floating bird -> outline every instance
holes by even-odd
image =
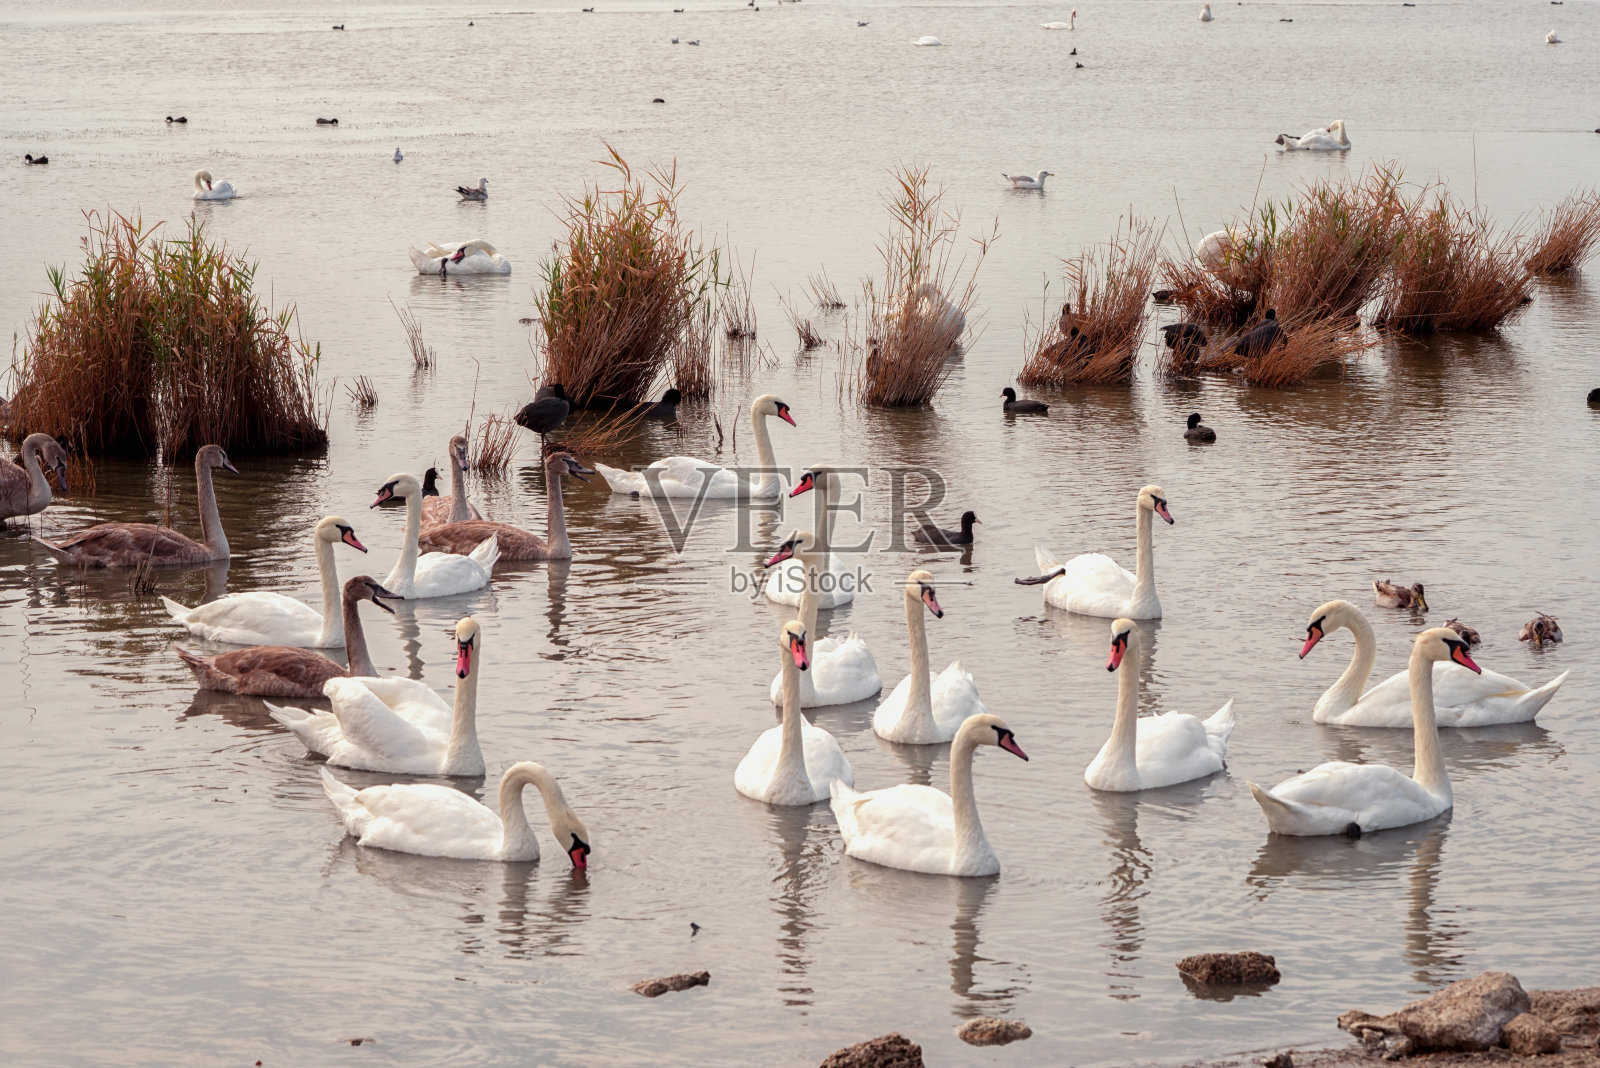
[[[659,104],[664,104],[665,102],[664,98],[657,97],[652,99],[652,103]]]
[[[858,20],[856,24],[859,27],[865,27],[870,24],[866,21],[860,21]]]
[[[1198,17],[1198,21],[1207,22],[1213,21],[1214,17],[1209,3],[1204,3]]]
[[[682,393],[676,388],[669,388],[665,392],[661,401],[652,403],[647,401],[638,405],[634,410],[641,418],[656,418],[668,420],[677,419],[677,408],[682,399]]]
[[[1391,583],[1386,580],[1378,580],[1373,583],[1375,594],[1375,604],[1381,607],[1414,609],[1423,612],[1429,611],[1425,598],[1424,589],[1422,583],[1415,583],[1408,587]]]
[[[1075,69],[1084,69],[1084,65],[1080,62],[1076,62],[1075,65]]]
[[[1075,30],[1076,11],[1074,8],[1070,13],[1068,22],[1055,21],[1041,24],[1042,28],[1049,30]]]
[[[676,44],[680,43],[679,38],[675,37],[671,39],[671,44]]]
[[[1040,170],[1036,176],[1003,174],[1002,176],[1012,184],[1013,189],[1026,190],[1043,189],[1046,178],[1054,174],[1046,170]]]
[[[193,199],[198,200],[223,200],[232,199],[237,195],[236,190],[232,183],[226,180],[219,180],[214,183],[209,171],[201,170],[195,173]]]
[[[1344,121],[1341,119],[1332,121],[1327,128],[1314,129],[1299,137],[1286,134],[1279,134],[1274,141],[1286,150],[1313,151],[1346,151],[1352,146],[1345,132]]]
[[[1544,642],[1560,643],[1563,639],[1562,632],[1557,622],[1557,618],[1540,612],[1535,619],[1525,624],[1519,635],[1519,641],[1533,641],[1536,647],[1541,647]]]
[[[393,155],[393,162],[397,164],[403,161],[404,157],[399,146],[397,146]]]
[[[1281,22],[1292,23],[1294,20],[1291,18],[1280,18],[1279,21]]]
[[[1589,392],[1587,396],[1587,403],[1593,405],[1600,404],[1600,387],[1597,387]],[[1595,132],[1600,133],[1600,129]]]
[[[1469,647],[1481,644],[1481,638],[1477,631],[1462,623],[1455,617],[1447,620],[1444,626],[1454,631],[1467,642]]]
[[[315,120],[317,125],[338,125],[338,118],[325,118],[319,117]]]
[[[1557,44],[1562,43],[1562,39],[1557,35],[1556,31],[1552,30],[1546,35],[1545,40],[1547,44]]]
[[[332,25],[332,29],[337,31],[341,31],[345,30],[344,24]]]
[[[165,118],[166,123],[186,124],[188,121],[186,116],[182,116],[174,117],[169,115]]]
[[[487,187],[487,177],[480,179],[479,187],[475,188],[457,186],[456,190],[462,199],[473,201],[486,201],[488,196]]]
[[[522,408],[514,418],[517,424],[544,437],[551,431],[563,424],[572,408],[561,384],[553,384],[548,387],[551,394],[535,400]]]
[[[1069,56],[1076,56],[1078,53],[1076,47],[1074,47],[1069,51]]]
[[[982,522],[973,511],[969,510],[962,514],[959,528],[940,528],[931,524],[922,525],[913,532],[913,539],[919,543],[944,547],[974,544],[973,526]]]
[[[24,158],[25,160],[25,165],[47,165],[49,161],[48,157],[43,155],[36,157],[30,154],[26,154]]]
[[[1159,619],[1162,613],[1155,587],[1152,536],[1153,517],[1157,515],[1170,525],[1174,522],[1161,486],[1147,485],[1139,491],[1136,508],[1136,573],[1130,573],[1101,553],[1085,553],[1063,563],[1041,546],[1035,546],[1036,561],[1040,575],[1013,580],[1020,585],[1044,585],[1044,603],[1070,612],[1110,618]]]
[[[1204,348],[1208,342],[1207,336],[1199,325],[1185,322],[1164,325],[1161,329],[1164,336],[1165,347],[1172,350],[1179,366],[1186,366],[1198,359],[1200,349]]]
[[[915,46],[928,47],[942,46],[943,42],[937,36],[928,35],[920,38],[912,42]]]
[[[426,250],[408,249],[408,253],[419,274],[460,275],[505,275],[511,273],[511,264],[490,242],[480,239],[441,246],[436,242],[430,242]]]
[[[1255,327],[1230,342],[1227,351],[1248,358],[1265,354],[1276,344],[1287,343],[1287,336],[1277,321],[1275,309],[1268,309],[1262,322]]]
[[[1003,402],[1003,411],[1008,414],[1047,414],[1049,407],[1047,403],[1029,399],[1018,399],[1014,388],[1008,386],[1002,390],[1001,396],[1005,398]]]
[[[691,937],[695,936],[701,928],[701,926],[695,922],[691,922],[690,926],[691,928]],[[680,11],[683,9],[676,9]]]
[[[1213,429],[1204,425],[1201,421],[1202,415],[1197,412],[1188,416],[1187,428],[1184,434],[1185,439],[1190,441],[1210,443],[1216,441],[1216,435]]]
[[[698,39],[694,39],[687,42],[685,42],[689,45],[694,46],[699,46],[702,42]]]

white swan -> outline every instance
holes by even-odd
[[[1205,235],[1195,246],[1195,257],[1203,269],[1225,283],[1238,288],[1253,291],[1259,284],[1258,270],[1250,264],[1245,239],[1230,228]]]
[[[971,675],[961,667],[959,660],[950,664],[940,676],[931,675],[923,614],[924,607],[937,618],[943,617],[932,583],[933,575],[924,569],[910,572],[904,587],[905,614],[911,654],[911,671],[874,711],[873,728],[876,735],[892,742],[911,744],[938,744],[951,740],[969,717],[986,713]]]
[[[330,678],[324,685],[324,694],[332,704],[329,712],[264,704],[272,718],[293,732],[310,752],[325,756],[328,763],[363,770],[422,775],[480,776],[485,769],[476,729],[477,686],[481,655],[480,628],[475,620],[466,616],[455,625],[457,687],[450,707],[426,684],[403,678]]]
[[[818,608],[817,579],[820,554],[816,537],[809,532],[797,532],[784,542],[766,563],[769,568],[794,556],[805,570],[805,592],[799,601],[799,617],[807,636],[807,655],[812,667],[799,675],[801,708],[829,706],[863,700],[881,691],[882,683],[872,654],[863,640],[853,632],[844,638],[830,637],[819,640],[814,638]],[[781,669],[770,684],[769,695],[774,705],[781,705],[784,674]]]
[[[1155,588],[1152,539],[1152,515],[1158,515],[1169,524],[1173,522],[1162,487],[1149,484],[1140,490],[1137,500],[1136,518],[1137,528],[1136,573],[1130,573],[1104,554],[1086,552],[1062,564],[1044,547],[1036,547],[1036,559],[1041,575],[1035,578],[1016,580],[1022,584],[1045,583],[1044,599],[1047,604],[1075,613],[1109,618],[1156,619],[1162,614]]]
[[[1351,143],[1346,135],[1343,119],[1332,121],[1327,128],[1314,129],[1299,137],[1286,134],[1279,134],[1275,141],[1287,151],[1343,151],[1351,148]]]
[[[790,621],[781,630],[782,724],[762,733],[735,770],[734,783],[739,793],[756,800],[779,805],[807,805],[829,798],[829,782],[836,779],[853,786],[853,771],[833,734],[808,722],[800,710],[799,676],[809,668],[806,646],[809,633],[800,621]]]
[[[369,787],[359,791],[338,780],[325,766],[321,771],[323,784],[349,834],[356,837],[360,845],[426,856],[513,862],[538,861],[541,852],[522,803],[523,788],[530,784],[540,790],[553,835],[577,870],[585,870],[592,850],[585,825],[567,803],[558,784],[541,764],[522,761],[506,769],[498,788],[498,814],[468,795],[452,787],[430,784],[400,784]]]
[[[1069,20],[1065,22],[1058,21],[1054,21],[1041,24],[1042,28],[1049,30],[1075,30],[1076,11],[1074,8],[1070,13]]]
[[[886,317],[887,325],[892,329],[906,329],[900,321],[904,318],[923,320],[930,324],[932,329],[948,335],[948,346],[955,349],[967,324],[964,312],[949,300],[939,287],[930,282],[923,282],[899,294],[891,302]]]
[[[402,473],[391,477],[379,490],[371,508],[395,497],[403,497],[406,503],[406,525],[401,555],[383,585],[401,598],[416,599],[453,595],[480,589],[489,582],[492,569],[500,555],[496,537],[489,536],[467,556],[436,552],[419,555],[420,520],[422,505],[421,486],[415,476]]]
[[[1085,771],[1084,780],[1094,790],[1128,792],[1159,788],[1204,777],[1223,769],[1228,741],[1235,725],[1231,699],[1204,722],[1189,714],[1171,712],[1142,718],[1137,716],[1142,660],[1142,639],[1132,619],[1117,619],[1111,624],[1112,638],[1107,670],[1120,670],[1116,715],[1111,735]]]
[[[752,485],[741,472],[689,457],[675,456],[656,461],[642,471],[624,471],[596,463],[595,468],[606,481],[613,494],[626,494],[644,497],[703,497],[709,499],[755,498],[765,499],[779,497],[780,486],[766,423],[767,418],[775,416],[794,426],[789,406],[775,395],[767,394],[757,398],[751,405],[750,418],[756,442],[760,472]]]
[[[938,37],[930,35],[925,35],[912,42],[915,46],[928,47],[942,46],[943,42]]]
[[[1363,833],[1404,826],[1432,818],[1453,807],[1453,796],[1439,742],[1433,699],[1433,662],[1453,661],[1474,672],[1478,670],[1467,651],[1467,643],[1448,628],[1432,628],[1416,636],[1409,662],[1408,675],[1414,730],[1415,762],[1411,777],[1385,765],[1328,762],[1283,782],[1269,791],[1252,782],[1249,789],[1264,811],[1270,829],[1275,833],[1304,836]]]
[[[234,185],[226,180],[213,181],[209,171],[201,170],[195,173],[193,199],[199,201],[227,200],[235,198],[237,194]]]
[[[1400,728],[1412,722],[1408,671],[1399,672],[1372,688],[1366,688],[1376,657],[1376,638],[1370,621],[1356,606],[1345,600],[1334,600],[1313,611],[1301,655],[1302,659],[1326,636],[1344,627],[1355,637],[1355,653],[1343,674],[1316,702],[1313,718],[1316,722],[1352,726]],[[1537,689],[1490,670],[1470,670],[1449,661],[1435,662],[1432,681],[1436,721],[1440,727],[1473,727],[1531,721],[1555,694],[1570,673],[1566,671]]]
[[[350,524],[340,516],[328,516],[317,523],[313,532],[313,546],[321,586],[322,607],[319,611],[298,600],[276,592],[260,591],[233,594],[190,608],[164,596],[160,598],[172,618],[197,637],[215,642],[245,645],[273,645],[312,648],[339,647],[345,645],[341,590],[332,546],[341,542],[365,553],[367,548],[357,539]]]
[[[1046,177],[1053,176],[1053,172],[1046,170],[1040,170],[1036,176],[1003,174],[1004,178],[1012,184],[1013,189],[1043,189]]]
[[[1545,40],[1547,44],[1557,44],[1562,43],[1562,39],[1557,35],[1556,31],[1552,30],[1547,33]]]
[[[770,574],[763,593],[773,604],[800,605],[803,591],[810,589],[817,595],[817,608],[831,609],[854,601],[856,579],[845,559],[839,554],[829,551],[826,555],[825,568],[812,580],[798,558],[789,560]],[[792,498],[816,488],[821,496],[819,503],[822,519],[823,537],[819,545],[831,546],[833,542],[832,530],[838,495],[837,476],[831,467],[816,465],[801,474],[790,494]]]
[[[1197,20],[1204,22],[1211,22],[1214,18],[1209,2],[1203,4],[1202,8]]]
[[[507,275],[511,273],[511,264],[487,240],[479,239],[442,245],[431,241],[426,250],[408,249],[408,253],[419,274],[462,275]]]
[[[981,745],[995,745],[1025,760],[1029,759],[1015,740],[1014,733],[999,716],[983,714],[970,717],[958,730],[951,751],[949,795],[929,786],[906,784],[870,792],[858,792],[839,781],[832,784],[831,808],[838,822],[848,856],[880,865],[918,872],[959,876],[987,876],[999,872],[1000,864],[982,828],[971,781],[974,750]]]

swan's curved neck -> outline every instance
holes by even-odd
[[[538,776],[530,769],[515,765],[503,774],[498,791],[498,807],[503,826],[502,846],[504,854],[522,856],[531,852],[537,856],[537,841],[526,814],[522,799],[524,786],[533,785],[543,790]]]
[[[1134,610],[1141,615],[1148,614],[1147,610],[1153,608],[1156,603],[1152,534],[1153,510],[1137,506],[1137,538],[1135,587],[1132,600]]]
[[[1433,695],[1433,662],[1414,648],[1408,665],[1409,683],[1412,705],[1415,759],[1412,778],[1432,795],[1441,795],[1448,801],[1452,799],[1452,793],[1439,742]]]
[[[562,476],[551,467],[546,467],[547,489],[547,537],[549,554],[554,558],[565,559],[572,557],[572,552],[564,517],[564,508],[562,492]]]
[[[1137,719],[1142,651],[1140,635],[1136,628],[1128,632],[1126,646],[1119,669],[1117,708],[1112,732],[1103,752],[1105,757],[1108,771],[1114,769],[1118,780],[1126,782],[1137,781]]]
[[[333,543],[314,533],[313,537],[315,557],[318,569],[322,596],[322,628],[318,641],[319,647],[336,646],[343,643],[346,630],[343,625],[345,615],[354,611],[352,606],[341,607],[341,591],[338,579]]]
[[[227,559],[231,556],[229,546],[221,524],[215,498],[211,468],[202,458],[197,456],[196,461],[197,488],[203,543],[216,559]]]
[[[795,788],[809,789],[810,783],[805,766],[800,703],[799,671],[789,650],[785,647],[782,651],[782,698],[783,704],[780,751],[773,786],[785,781]]]
[[[907,720],[914,719],[922,723],[921,737],[932,738],[936,732],[931,705],[929,656],[925,630],[924,605],[919,596],[908,589],[905,594],[905,609],[911,661],[907,704],[903,715]]]
[[[475,716],[478,679],[481,668],[481,646],[472,649],[469,671],[466,677],[458,680],[454,698],[451,732],[442,770],[442,774],[481,774],[483,770],[482,758],[477,736]]]
[[[461,466],[456,460],[452,449],[451,478],[451,506],[447,522],[453,523],[465,521],[471,518],[465,487],[465,476]]]
[[[799,603],[799,617],[806,631],[806,649],[808,660],[812,658],[819,605],[818,584],[820,580],[821,555],[814,549],[801,549],[796,555],[801,564],[804,584]]]
[[[1349,664],[1336,682],[1318,700],[1315,711],[1324,715],[1340,713],[1354,706],[1364,693],[1376,658],[1376,638],[1370,622],[1361,612],[1347,612],[1340,616],[1338,623],[1350,631],[1354,637],[1355,649]]]
[[[754,406],[751,411],[751,422],[757,448],[758,464],[762,469],[757,479],[753,492],[758,496],[775,496],[779,489],[774,455],[767,425],[767,416]]]
[[[350,674],[354,677],[376,677],[377,672],[370,657],[358,609],[360,598],[348,597],[343,600],[341,611],[346,650]]]
[[[972,764],[977,742],[964,732],[959,732],[952,747],[950,771],[951,798],[953,803],[954,845],[955,858],[958,865],[965,866],[982,857],[989,849],[979,815],[972,782]]]
[[[384,585],[402,597],[414,596],[414,580],[419,551],[420,522],[422,501],[420,492],[406,494],[406,525],[401,554]]]
[[[29,480],[29,487],[26,509],[31,514],[42,510],[52,502],[51,490],[40,464],[39,449],[30,436],[29,440],[24,441],[21,460]]]

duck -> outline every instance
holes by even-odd
[[[35,157],[31,154],[24,154],[25,165],[48,165],[49,161],[48,157],[43,155]]]
[[[403,161],[404,157],[400,147],[397,145],[393,157],[393,162],[397,164]]]
[[[541,387],[536,393],[534,401],[520,409],[513,419],[517,424],[540,435],[543,440],[552,431],[564,423],[571,410],[571,404],[561,383],[552,383]]]
[[[200,170],[194,173],[194,189],[192,199],[199,201],[216,201],[234,199],[237,195],[236,187],[229,181],[225,180],[214,181],[208,171]]]
[[[1184,433],[1184,438],[1192,442],[1212,443],[1216,441],[1216,434],[1214,430],[1201,422],[1202,417],[1200,413],[1196,412],[1188,416],[1187,427]]]
[[[468,439],[459,433],[450,439],[447,450],[451,463],[451,494],[448,499],[439,495],[436,486],[437,470],[430,467],[425,475],[422,489],[423,501],[421,523],[423,530],[449,523],[483,519],[481,513],[466,499],[464,476],[469,469],[468,458]]]
[[[1345,672],[1316,700],[1312,719],[1318,723],[1360,727],[1401,728],[1412,724],[1408,671],[1399,672],[1369,689],[1368,684],[1376,657],[1376,635],[1370,622],[1356,606],[1345,600],[1333,600],[1312,611],[1300,659],[1304,659],[1321,640],[1340,629],[1348,629],[1355,639],[1355,650]],[[1499,673],[1480,668],[1473,672],[1448,661],[1434,663],[1431,682],[1435,721],[1439,727],[1466,728],[1531,721],[1552,698],[1570,673],[1566,672],[1536,688]],[[1470,648],[1473,639],[1446,627]]]
[[[1429,609],[1425,598],[1424,586],[1420,583],[1414,583],[1409,587],[1392,583],[1386,580],[1376,580],[1373,584],[1376,605],[1380,607],[1409,609],[1417,612],[1426,613]]]
[[[677,419],[677,409],[682,400],[682,393],[676,388],[670,388],[665,391],[661,400],[657,402],[643,402],[634,407],[634,414],[642,418],[660,419],[669,421]]]
[[[1552,45],[1555,44],[1563,43],[1561,38],[1557,35],[1556,31],[1552,30],[1547,33],[1545,38],[1545,42]]]
[[[333,546],[343,543],[365,554],[367,550],[357,537],[350,523],[340,516],[327,516],[316,524],[311,535],[321,587],[322,607],[320,611],[294,598],[272,591],[255,591],[231,594],[191,608],[164,596],[161,600],[172,619],[195,636],[208,641],[238,645],[325,648],[345,646],[340,588]]]
[[[714,499],[770,499],[779,497],[780,487],[770,438],[766,425],[767,419],[776,417],[792,426],[796,425],[789,405],[774,394],[764,394],[753,401],[750,408],[750,419],[755,439],[760,473],[752,483],[743,473],[689,457],[675,456],[655,461],[642,471],[624,471],[597,463],[595,467],[614,494],[648,497],[680,497]]]
[[[977,747],[991,744],[1027,762],[1013,730],[998,716],[986,713],[970,716],[955,734],[950,755],[950,794],[929,786],[908,784],[863,793],[840,781],[832,783],[830,804],[850,857],[887,867],[930,874],[970,877],[992,876],[1000,870],[999,861],[983,830],[972,784],[972,761]]]
[[[1041,401],[1030,399],[1018,399],[1015,389],[1008,386],[1003,389],[1000,394],[1003,398],[1003,412],[1007,414],[1048,414],[1049,404]]]
[[[369,655],[357,608],[359,602],[366,599],[390,614],[394,611],[380,599],[393,595],[368,576],[356,576],[345,582],[342,599],[343,630],[348,662],[348,668],[311,649],[298,646],[260,645],[204,658],[174,645],[173,651],[190,669],[203,690],[262,696],[298,698],[322,697],[326,681],[335,678],[377,675]]]
[[[1179,322],[1161,326],[1165,347],[1173,352],[1173,360],[1178,367],[1188,367],[1198,360],[1201,351],[1208,343],[1208,338],[1200,324],[1185,322]]]
[[[461,186],[457,186],[456,190],[463,200],[477,201],[486,201],[488,197],[487,184],[487,178],[483,177],[476,188]]]
[[[168,115],[165,120],[167,124],[187,124],[188,121],[186,116],[181,116],[175,117]]]
[[[23,440],[18,464],[0,457],[0,523],[9,518],[37,514],[49,506],[53,499],[45,471],[53,471],[63,491],[68,489],[66,449],[52,436],[44,433],[32,433]]]
[[[804,570],[805,585],[798,604],[798,617],[807,634],[806,655],[811,668],[799,674],[801,708],[819,707],[850,703],[871,697],[881,691],[882,684],[873,655],[864,640],[852,631],[844,638],[831,637],[815,640],[819,605],[818,568],[824,559],[819,540],[810,531],[796,531],[784,542],[765,563],[769,568],[791,558],[798,559]],[[773,705],[782,705],[783,675],[781,669],[768,688]]]
[[[561,446],[555,446],[547,450],[544,462],[547,490],[547,536],[543,538],[510,524],[477,519],[453,522],[425,530],[420,536],[419,547],[427,553],[446,553],[468,556],[487,539],[496,540],[501,561],[571,560],[573,554],[565,523],[561,484],[562,477],[569,476],[586,482],[585,474],[594,474]]]
[[[925,35],[913,41],[913,45],[924,47],[933,47],[942,46],[943,42],[938,37],[930,35]]]
[[[762,733],[736,768],[734,782],[739,794],[770,804],[789,806],[812,804],[830,798],[830,780],[854,785],[853,771],[833,734],[808,722],[801,711],[799,675],[810,667],[806,649],[808,635],[804,623],[793,619],[780,629],[782,693],[782,724]]]
[[[923,544],[945,547],[972,545],[974,541],[973,525],[983,522],[969,509],[961,515],[959,528],[940,528],[931,524],[919,526],[913,533],[913,540]]]
[[[1345,151],[1351,148],[1351,143],[1346,135],[1344,119],[1333,120],[1326,128],[1314,129],[1299,137],[1286,134],[1279,134],[1274,141],[1286,151]]]
[[[820,608],[832,609],[854,601],[857,579],[843,555],[832,552],[834,518],[840,509],[838,477],[832,466],[815,465],[802,473],[789,495],[791,499],[814,489],[820,493],[816,509],[821,535],[818,546],[828,548],[821,575],[811,580],[797,558],[770,573],[764,591],[766,598],[774,604],[798,605],[806,587],[816,584]]]
[[[1465,640],[1470,648],[1481,644],[1481,637],[1476,630],[1452,617],[1443,624]]]
[[[511,263],[487,240],[476,239],[469,241],[441,245],[432,241],[424,251],[408,247],[408,254],[419,274],[447,276],[472,275],[507,275],[511,273]]]
[[[951,663],[940,675],[934,676],[930,669],[923,615],[924,609],[938,619],[943,617],[930,571],[918,569],[909,573],[904,588],[905,615],[911,654],[911,670],[874,712],[873,732],[888,741],[916,745],[940,744],[951,740],[968,717],[986,713],[971,674],[962,668],[959,660]]]
[[[1559,643],[1563,641],[1563,635],[1558,623],[1558,618],[1541,612],[1534,619],[1524,624],[1519,633],[1519,641],[1533,641],[1535,648],[1542,648],[1543,643]]]
[[[1278,321],[1276,309],[1266,309],[1263,321],[1241,335],[1228,342],[1227,351],[1244,358],[1256,357],[1268,353],[1274,345],[1287,344],[1287,336]]]
[[[1046,178],[1054,174],[1046,170],[1041,170],[1035,176],[1002,174],[1002,177],[1010,182],[1013,189],[1024,190],[1043,190]]]
[[[1268,790],[1252,782],[1248,784],[1273,833],[1300,836],[1344,835],[1356,837],[1370,832],[1411,825],[1437,816],[1453,807],[1453,796],[1439,741],[1434,702],[1432,665],[1436,662],[1453,662],[1476,674],[1480,670],[1469,655],[1465,641],[1445,627],[1423,630],[1414,641],[1407,672],[1414,734],[1415,760],[1411,776],[1389,766],[1335,761],[1322,764]]]
[[[209,443],[196,452],[195,466],[202,541],[196,541],[168,527],[141,523],[108,523],[96,525],[58,542],[35,535],[31,540],[60,562],[85,567],[156,567],[212,563],[230,559],[230,551],[217,509],[211,472],[216,466],[238,475],[221,446]]]
[[[402,473],[393,476],[379,489],[377,498],[370,507],[375,507],[396,497],[405,499],[407,512],[406,525],[401,555],[383,584],[404,599],[418,599],[452,595],[474,591],[488,584],[494,564],[500,558],[496,537],[487,537],[467,555],[437,552],[419,555],[421,487],[414,475]]]
[[[1213,21],[1214,17],[1209,3],[1204,3],[1197,19],[1202,22],[1209,22]]]
[[[325,125],[329,126],[338,125],[339,121],[337,117],[331,118],[324,118],[318,117],[315,121],[317,125]]]
[[[1044,599],[1047,604],[1073,613],[1110,618],[1155,619],[1161,618],[1161,609],[1155,588],[1152,536],[1152,515],[1158,515],[1169,525],[1174,524],[1164,492],[1158,485],[1147,485],[1140,490],[1136,502],[1136,573],[1130,573],[1103,554],[1086,552],[1062,564],[1045,547],[1035,547],[1039,576],[1014,580],[1021,585],[1045,584]]]
[[[329,678],[322,689],[332,708],[326,712],[264,704],[272,718],[290,730],[311,753],[326,756],[327,763],[362,770],[408,774],[471,777],[484,775],[485,767],[476,730],[476,706],[482,643],[479,623],[471,616],[460,619],[454,628],[457,686],[450,707],[427,685],[407,678]]]
[[[530,761],[513,764],[501,776],[498,792],[498,813],[456,788],[433,784],[399,784],[374,786],[359,790],[343,783],[325,767],[320,770],[323,786],[346,829],[361,846],[434,857],[505,862],[528,862],[540,860],[540,846],[527,818],[521,797],[526,786],[539,790],[554,839],[567,854],[575,871],[586,871],[592,851],[588,829],[567,802],[559,784],[543,765]]]
[[[1235,724],[1231,699],[1204,721],[1185,713],[1170,712],[1147,717],[1138,717],[1142,639],[1133,619],[1114,620],[1107,671],[1120,671],[1116,716],[1111,734],[1084,773],[1084,780],[1093,789],[1109,792],[1133,792],[1164,787],[1213,775],[1224,768],[1227,745]]]

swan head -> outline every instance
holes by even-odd
[[[458,469],[463,472],[468,471],[468,441],[464,435],[456,435],[450,439],[449,446],[450,454]]]
[[[378,506],[392,499],[407,499],[421,496],[422,488],[416,477],[405,472],[393,476],[380,487],[376,499],[369,508]]]
[[[1424,631],[1416,637],[1412,656],[1434,661],[1451,661],[1479,674],[1483,671],[1472,659],[1468,653],[1468,642],[1449,627],[1437,627]]]
[[[592,469],[583,466],[575,456],[563,446],[557,443],[546,446],[544,465],[549,476],[559,478],[565,476],[572,476],[585,483],[589,480],[584,476],[595,473]]]
[[[457,647],[457,657],[456,674],[459,679],[466,679],[475,673],[478,653],[479,624],[471,617],[465,617],[457,622],[454,633]]]
[[[337,516],[328,516],[319,521],[314,528],[314,537],[319,540],[331,543],[345,543],[362,552],[367,552],[366,548],[357,538],[352,527],[344,518]]]
[[[943,612],[938,602],[933,584],[934,577],[931,572],[919,569],[911,572],[904,587],[908,598],[919,600],[935,618],[942,618]]]
[[[1188,417],[1187,426],[1191,430],[1197,427],[1201,423],[1202,419],[1201,413],[1195,412]]]
[[[780,634],[780,644],[792,656],[794,665],[797,669],[803,671],[808,670],[810,663],[806,653],[806,629],[800,620],[793,620],[782,626]]]
[[[1141,489],[1138,498],[1138,507],[1142,510],[1152,511],[1170,525],[1174,523],[1174,519],[1170,513],[1164,491],[1158,485],[1147,485]]]
[[[501,795],[503,804],[508,788],[519,790],[524,783],[536,786],[543,796],[552,834],[568,856],[575,870],[586,871],[588,858],[592,853],[591,838],[583,822],[567,802],[559,784],[542,765],[532,762],[520,762],[507,768],[501,779]]]
[[[370,576],[363,575],[350,578],[343,585],[343,596],[346,601],[358,602],[364,600],[370,601],[379,608],[394,615],[394,610],[382,598],[399,599],[397,595],[388,590]]]
[[[793,426],[797,425],[791,414],[789,405],[774,394],[766,394],[759,397],[752,403],[751,410],[752,417],[762,417],[775,416],[779,418]]]
[[[222,468],[234,474],[239,473],[229,460],[225,451],[221,446],[214,444],[208,444],[200,449],[196,456],[197,466],[203,466],[209,468]]]
[[[1117,670],[1122,663],[1130,641],[1135,634],[1135,624],[1133,620],[1125,618],[1118,618],[1111,625],[1111,639],[1110,650],[1106,666],[1107,672]]]
[[[764,566],[771,567],[802,554],[813,552],[817,547],[817,539],[810,531],[798,531],[791,534],[789,538],[780,545],[766,562]]]
[[[23,446],[25,452],[31,450],[39,459],[42,466],[49,470],[53,470],[62,489],[68,489],[67,465],[67,454],[65,448],[55,438],[45,434],[35,434],[28,437]]]
[[[825,470],[819,467],[815,467],[810,469],[803,471],[789,495],[792,498],[815,488],[819,483]]]
[[[957,734],[956,745],[964,741],[969,745],[994,745],[1026,761],[1028,757],[1017,742],[1013,731],[1001,717],[987,712],[967,717]]]
[[[1313,611],[1307,629],[1306,640],[1299,655],[1301,660],[1327,635],[1341,628],[1349,627],[1351,615],[1360,614],[1355,605],[1345,600],[1340,599],[1325,603]]]

